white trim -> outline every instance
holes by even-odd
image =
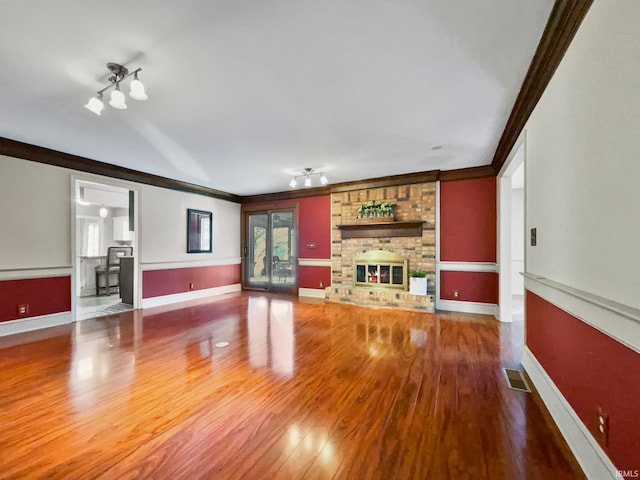
[[[241,291],[241,284],[235,284],[186,292],[155,297],[143,299],[142,302],[142,309],[166,305],[181,302],[214,296]]]
[[[526,129],[523,129],[514,144],[497,176],[497,251],[499,283],[497,318],[504,322],[512,322],[512,317],[512,251],[511,246],[512,230],[511,211],[512,177],[522,163],[526,164]],[[522,150],[522,162],[517,156]],[[526,226],[526,204],[524,214]]]
[[[453,271],[476,272],[498,272],[498,264],[491,262],[468,262],[446,261],[436,262],[437,269],[444,271]]]
[[[322,289],[302,288],[298,288],[298,296],[301,297],[306,297],[319,298],[324,299],[325,297],[325,291],[326,290]]]
[[[16,280],[23,279],[42,278],[64,276],[71,276],[72,270],[72,266],[57,266],[55,267],[32,268],[16,269],[6,269],[0,270],[0,280]]]
[[[332,259],[323,259],[303,258],[299,258],[298,261],[299,266],[309,266],[328,267],[332,267]]]
[[[530,350],[525,345],[523,353],[523,366],[560,431],[588,479],[601,480],[618,478],[616,468],[598,444],[565,398]]]
[[[491,315],[496,315],[496,305],[487,303],[462,301],[446,300],[441,299],[438,303],[438,310],[468,313],[473,313]]]
[[[203,260],[163,262],[145,262],[141,263],[141,268],[144,271],[159,270],[166,270],[184,268],[191,268],[212,266],[231,265],[241,264],[241,257],[233,257],[231,258],[213,259]]]
[[[636,309],[545,278],[528,273],[523,273],[525,280],[525,289],[535,294],[601,332],[635,351],[640,354],[640,311]]]
[[[0,324],[0,336],[11,335],[56,326],[72,323],[72,316],[71,311],[45,315],[25,318],[2,322]]]
[[[76,292],[78,268],[76,252],[77,206],[75,199],[75,189],[78,182],[91,183],[122,189],[134,192],[133,199],[134,224],[133,251],[134,260],[133,265],[133,306],[135,310],[141,307],[142,287],[142,271],[140,265],[140,261],[142,257],[142,234],[141,230],[142,204],[142,184],[76,170],[71,170],[70,179],[70,194],[71,204],[70,208],[71,218],[70,227],[72,270],[71,301],[73,319],[77,316],[77,299],[80,292]]]

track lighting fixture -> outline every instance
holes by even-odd
[[[148,99],[143,83],[138,78],[138,73],[143,69],[139,68],[130,73],[127,68],[121,65],[111,62],[106,65],[112,74],[108,79],[110,84],[97,92],[97,96],[90,99],[88,103],[84,106],[89,110],[97,115],[101,115],[104,105],[102,100],[104,91],[113,88],[110,97],[109,105],[117,109],[126,109],[127,107],[124,94],[120,91],[120,83],[125,79],[133,75],[135,79],[131,80],[129,96],[136,100],[142,101]]]
[[[304,187],[312,187],[312,181],[311,177],[317,175],[321,176],[319,179],[322,186],[328,184],[328,180],[323,172],[317,172],[312,168],[304,168],[300,173],[300,175],[295,175],[291,180],[289,184],[290,187],[295,188],[298,184],[298,178],[304,177]]]

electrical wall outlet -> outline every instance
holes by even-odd
[[[597,416],[596,435],[596,439],[602,448],[606,448],[608,445],[609,421],[608,414],[599,406],[597,406]]]
[[[319,288],[324,288],[323,282],[321,281],[319,281]]]
[[[453,293],[453,297],[457,299],[459,298],[459,290],[454,290]]]
[[[190,283],[189,285],[189,289],[192,290],[194,289],[194,283]]]
[[[21,304],[17,306],[17,313],[22,316],[27,315],[29,311],[29,304]]]

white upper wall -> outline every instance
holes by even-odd
[[[71,267],[71,195],[69,171],[60,168],[4,156],[0,156],[0,269],[4,270],[24,268]]]
[[[115,180],[15,158],[0,156],[0,258],[0,270],[31,269],[71,266],[71,241],[72,175],[108,184],[113,183],[139,191],[140,213],[139,223],[141,246],[139,253],[142,263],[156,263],[196,261],[238,261],[240,256],[240,205],[218,199],[140,184]],[[187,208],[213,211],[213,254],[186,254],[186,226]]]
[[[141,193],[141,260],[143,264],[152,263],[233,259],[240,259],[240,205],[230,202],[194,194],[180,192],[143,185]],[[187,254],[187,212],[189,208],[213,212],[213,254]]]
[[[640,261],[638,247],[640,236],[640,94],[640,63],[638,55],[640,51],[640,3],[636,0],[603,0],[594,3],[527,125],[527,160],[526,167],[527,203],[527,229],[537,227],[538,247],[527,246],[527,268],[529,272],[640,309],[639,281]]]

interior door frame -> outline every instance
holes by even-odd
[[[242,289],[286,293],[297,294],[298,290],[298,262],[299,240],[299,205],[296,201],[292,203],[270,203],[254,205],[241,205],[241,275]],[[267,214],[267,230],[271,230],[271,214],[280,211],[293,211],[293,219],[294,229],[296,233],[295,238],[295,256],[292,256],[292,265],[294,282],[289,285],[275,285],[267,283],[265,288],[257,287],[249,284],[246,273],[248,248],[247,242],[248,230],[248,216],[251,214],[263,213]],[[271,248],[269,240],[268,242],[269,248]]]
[[[140,186],[126,181],[84,172],[74,172],[70,177],[70,233],[71,237],[70,248],[72,270],[71,279],[71,307],[72,321],[77,323],[77,297],[79,293],[76,289],[78,264],[76,253],[77,210],[76,206],[76,186],[78,182],[91,183],[119,188],[133,193],[133,210],[133,225],[134,229],[133,248],[134,263],[133,268],[133,310],[141,308],[142,302],[142,273],[140,265],[141,249],[140,222]]]

